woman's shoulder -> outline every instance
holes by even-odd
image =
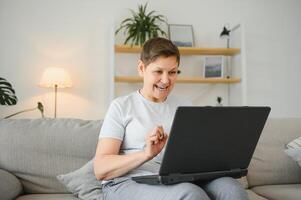
[[[177,106],[192,106],[192,101],[190,99],[186,98],[185,98],[182,96],[170,95],[168,99],[168,101],[169,103],[174,105]]]
[[[113,105],[122,105],[122,106],[134,103],[136,101],[137,97],[137,92],[132,92],[132,93],[118,97],[114,99],[111,103]]]

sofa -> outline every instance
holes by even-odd
[[[0,200],[8,200],[12,199],[23,200],[69,200],[78,198],[70,193],[68,189],[57,179],[58,175],[74,171],[80,168],[93,158],[98,140],[98,136],[102,121],[98,120],[62,119],[4,119],[0,120]],[[285,145],[290,141],[301,136],[301,119],[293,118],[286,118],[284,119],[268,119],[250,164],[248,175],[240,180],[247,192],[250,200],[262,200],[266,199],[281,200],[301,200],[301,167],[294,161],[284,153]]]

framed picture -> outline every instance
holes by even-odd
[[[173,24],[169,24],[168,27],[168,32],[169,38],[175,45],[181,47],[179,46],[186,47],[190,47],[194,46],[194,40],[193,29],[192,25],[187,25]]]
[[[204,62],[204,77],[207,78],[222,78],[223,76],[224,61],[224,57],[222,56],[206,56]]]

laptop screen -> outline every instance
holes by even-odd
[[[230,170],[237,169],[246,169],[250,162],[261,133],[270,111],[270,107],[179,107],[176,112],[169,137],[159,173],[160,175],[164,175],[176,173],[193,173]]]

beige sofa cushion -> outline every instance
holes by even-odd
[[[248,197],[249,199],[247,200],[269,200],[257,194],[253,191],[249,189],[246,190],[246,191],[248,195]]]
[[[15,200],[81,200],[75,197],[71,194],[35,194],[33,195],[25,195],[18,198]]]
[[[267,198],[267,199],[280,200],[300,200],[301,198],[301,184],[289,184],[285,185],[272,185],[258,186],[251,189],[254,191],[258,194]]]
[[[249,187],[257,186],[261,185],[278,184],[288,184],[301,183],[301,169],[296,162],[291,159],[284,151],[285,147],[287,143],[301,135],[301,118],[296,119],[294,118],[287,118],[285,119],[269,119],[266,124],[257,146],[249,167],[249,171],[247,176]]]
[[[4,170],[0,169],[0,199],[3,200],[9,200],[14,199],[18,196],[23,192],[23,189],[21,184],[19,180],[12,174]]]
[[[56,178],[57,175],[73,171],[79,168],[93,158],[98,140],[99,131],[101,126],[101,121],[88,121],[76,119],[29,119],[11,120],[7,119],[5,120],[0,120],[0,167],[12,173],[20,179],[26,193],[68,193],[66,189]]]

